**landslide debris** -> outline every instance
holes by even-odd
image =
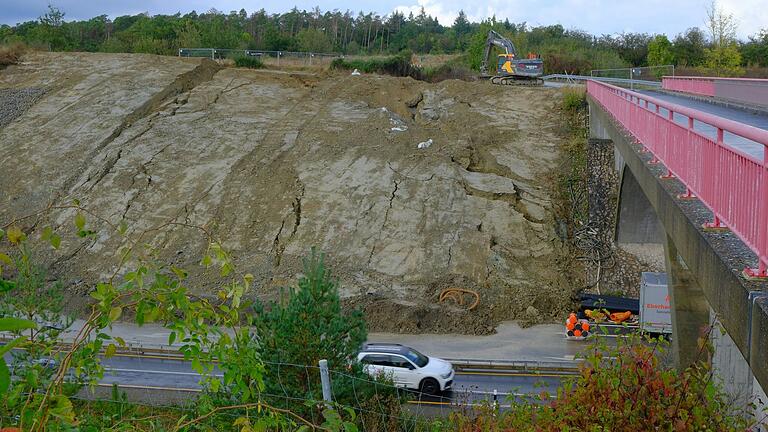
[[[259,297],[273,298],[301,272],[301,259],[313,245],[328,253],[327,262],[341,282],[346,305],[363,308],[373,331],[490,333],[500,320],[516,319],[528,323],[555,320],[570,304],[570,290],[559,268],[564,252],[554,229],[549,174],[555,169],[561,135],[554,113],[559,93],[549,89],[512,88],[454,81],[431,84],[403,78],[368,75],[288,73],[280,71],[220,68],[206,62],[142,55],[74,54],[34,54],[26,64],[0,72],[0,88],[46,88],[46,96],[0,131],[0,169],[16,180],[0,184],[0,221],[44,208],[51,199],[78,198],[83,205],[116,222],[126,221],[132,234],[171,219],[206,226],[224,241],[240,269],[254,274]],[[66,237],[61,251],[46,257],[51,269],[70,286],[74,303],[84,303],[90,284],[115,266],[117,239],[104,232],[95,242]],[[205,240],[179,226],[156,233],[150,240],[165,261],[191,269],[190,283],[202,295],[214,295],[217,279],[197,266],[206,246]],[[438,303],[439,292],[450,286],[478,291],[481,304],[471,312],[452,302]],[[53,218],[65,233],[72,215],[64,211]],[[432,139],[429,148],[418,149],[416,144]]]

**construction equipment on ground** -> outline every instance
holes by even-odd
[[[486,42],[481,68],[481,78],[488,77],[493,84],[508,85],[543,85],[543,61],[536,54],[530,54],[524,59],[519,59],[514,44],[508,39],[493,30],[489,30]],[[489,75],[489,59],[492,46],[499,47],[506,52],[498,55],[495,75]]]

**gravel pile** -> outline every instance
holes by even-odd
[[[23,89],[0,89],[0,128],[4,127],[16,118],[22,114],[36,102],[46,92],[42,89],[34,88],[27,88]]]

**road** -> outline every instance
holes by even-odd
[[[428,405],[474,404],[484,400],[493,400],[494,390],[502,403],[507,396],[520,397],[527,395],[540,393],[543,389],[549,389],[552,393],[566,376],[562,373],[536,373],[486,370],[488,371],[473,371],[457,372],[453,390],[435,396],[425,397],[415,397],[413,403]],[[200,375],[193,371],[189,362],[177,359],[170,359],[163,356],[129,354],[116,356],[102,361],[107,371],[101,383],[106,385],[118,384],[121,388],[128,388],[136,390],[145,390],[147,394],[159,392],[181,392],[196,393],[200,391]],[[300,366],[285,365],[267,365],[267,367],[280,367],[287,372]],[[318,373],[316,368],[301,367],[311,374]],[[220,371],[214,370],[215,375],[221,376]],[[331,375],[333,380],[334,371]]]

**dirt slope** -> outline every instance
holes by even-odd
[[[561,140],[556,110],[559,95],[555,90],[515,88],[451,81],[435,84],[382,76],[314,75],[218,68],[212,63],[151,56],[88,54],[35,54],[23,64],[0,72],[0,88],[45,90],[44,97],[0,131],[0,170],[6,179],[0,185],[0,221],[43,208],[52,199],[79,198],[84,205],[117,222],[125,218],[132,230],[144,229],[171,218],[208,226],[225,241],[241,268],[256,275],[261,297],[272,297],[300,271],[301,258],[313,244],[328,253],[329,264],[342,283],[347,304],[363,307],[374,330],[488,333],[499,320],[547,321],[568,306],[568,285],[558,277],[562,251],[554,229],[550,189]],[[93,243],[67,238],[60,253],[46,258],[78,297],[86,295],[90,283],[115,265],[115,239],[104,233]],[[179,228],[153,237],[164,259],[192,268],[199,261],[205,242]],[[458,305],[437,303],[439,291],[452,286],[477,290],[482,298],[479,307],[470,313]],[[213,292],[213,281],[202,271],[193,275],[193,286],[202,293]],[[62,232],[70,230],[71,213],[56,214]],[[417,150],[417,143],[433,139],[431,147]]]

